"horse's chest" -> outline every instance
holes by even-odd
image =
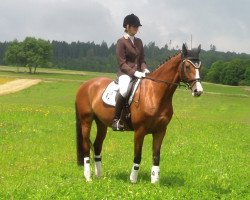
[[[151,122],[152,120],[154,124],[159,125],[159,124],[164,125],[168,124],[172,117],[173,111],[172,113],[172,109],[162,109],[156,108],[152,108],[148,110],[148,114],[147,118],[149,119],[150,118]]]

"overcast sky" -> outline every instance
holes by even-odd
[[[180,46],[184,43],[187,43],[190,49],[192,34],[193,46],[194,47],[201,43],[203,49],[208,50],[211,44],[215,45],[218,51],[233,51],[239,53],[250,53],[250,0],[143,0],[0,0],[0,41],[11,41],[14,39],[22,40],[28,36],[45,39],[71,42],[76,41],[86,42],[91,41],[98,43],[105,41],[109,44],[116,43],[117,39],[123,35],[124,31],[122,24],[124,17],[129,14],[134,13],[140,18],[142,26],[139,31],[137,37],[141,38],[144,44],[154,41],[157,46],[161,47],[167,44],[172,47]]]

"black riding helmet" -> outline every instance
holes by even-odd
[[[126,28],[127,25],[138,27],[143,25],[140,24],[140,22],[139,18],[135,15],[133,14],[129,14],[131,15],[127,15],[124,19],[123,23],[123,27]]]

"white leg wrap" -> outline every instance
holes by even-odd
[[[91,181],[91,174],[90,161],[89,157],[85,157],[84,160],[84,176],[87,182]]]
[[[99,155],[95,155],[95,176],[100,177],[102,176],[102,171],[101,160],[101,156]]]
[[[138,174],[139,170],[139,164],[134,163],[132,167],[132,168],[130,176],[130,180],[132,183],[136,183],[137,181]]]
[[[158,183],[159,181],[159,176],[160,170],[159,166],[153,166],[151,170],[151,183]]]

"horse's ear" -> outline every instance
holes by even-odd
[[[199,54],[201,50],[201,43],[198,47],[197,52]]]
[[[182,48],[182,52],[184,56],[187,56],[188,52],[186,45],[183,43]]]

